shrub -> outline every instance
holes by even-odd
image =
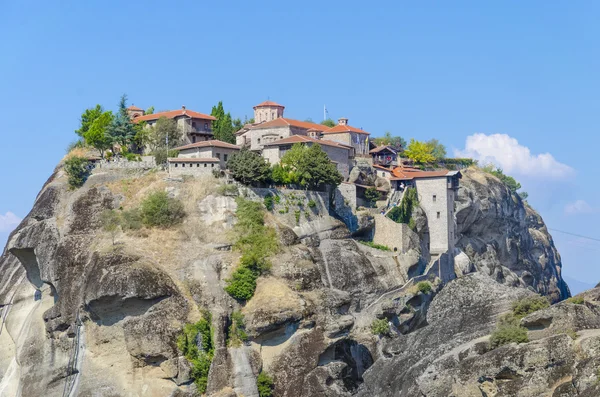
[[[272,378],[265,372],[261,372],[257,378],[257,384],[259,395],[259,397],[273,397],[273,391],[274,383]]]
[[[271,177],[271,170],[268,161],[258,154],[245,147],[243,147],[240,152],[233,154],[227,163],[227,167],[231,172],[232,177],[237,181],[245,185],[253,185],[268,182]]]
[[[516,343],[526,343],[529,341],[526,328],[519,326],[519,319],[511,314],[508,314],[500,319],[499,323],[495,331],[490,335],[490,347],[495,348],[507,344],[515,342]]]
[[[585,302],[584,298],[580,296],[575,296],[577,297],[572,297],[567,299],[566,302],[573,304],[584,304]]]
[[[538,295],[531,297],[526,297],[513,302],[512,308],[514,316],[520,319],[527,315],[539,310],[549,307],[550,303],[547,298]]]
[[[124,230],[137,230],[141,229],[143,225],[141,211],[136,208],[134,209],[122,211],[121,216],[121,221],[122,221],[121,225]]]
[[[269,211],[272,211],[274,206],[274,200],[272,195],[271,194],[267,194],[264,198],[264,204],[265,208]]]
[[[407,188],[404,194],[400,205],[395,207],[389,212],[387,216],[391,219],[398,223],[404,223],[410,226],[410,222],[412,218],[412,212],[418,204],[418,197],[417,192],[415,188]]]
[[[298,210],[296,210],[295,213],[296,224],[298,224],[299,223],[300,219],[301,212]]]
[[[240,346],[242,342],[244,342],[249,338],[245,330],[244,318],[243,314],[239,311],[234,311],[231,316],[231,324],[229,330],[229,345],[236,347]]]
[[[239,192],[238,187],[234,184],[221,184],[217,189],[217,193],[218,193],[224,196],[238,196]]]
[[[381,197],[381,195],[378,190],[374,187],[370,187],[365,190],[365,191],[364,195],[366,200],[368,201],[371,206],[374,206],[377,200],[378,201]]]
[[[68,153],[77,148],[84,148],[85,146],[85,142],[83,139],[79,139],[69,143],[66,149],[66,153]]]
[[[310,199],[312,200],[309,200],[307,205],[308,205],[309,208],[315,208],[317,204],[315,201],[316,200]]]
[[[158,191],[148,195],[141,204],[141,215],[143,224],[147,226],[170,227],[182,222],[185,215],[183,204],[179,200],[169,197],[167,193],[163,191]]]
[[[424,294],[428,294],[432,291],[432,287],[430,283],[427,281],[420,281],[422,282],[418,282],[416,286],[419,291]]]
[[[64,165],[65,172],[68,176],[68,183],[71,189],[75,189],[80,187],[84,184],[86,180],[89,175],[89,171],[88,167],[89,163],[87,159],[83,157],[77,156],[72,156],[65,160]]]
[[[279,195],[275,195],[274,198],[275,203],[278,204],[280,203],[281,199]]]
[[[256,282],[257,276],[254,272],[247,268],[239,266],[233,273],[231,279],[226,280],[228,284],[225,288],[225,291],[234,298],[240,300],[249,300],[254,294],[256,287]]]
[[[205,393],[207,385],[209,369],[214,355],[214,344],[210,313],[204,312],[201,320],[194,324],[186,324],[183,329],[177,340],[177,346],[181,351],[185,357],[192,365],[191,376],[198,389],[201,393]]]
[[[167,162],[167,158],[174,158],[178,157],[179,151],[175,150],[170,150],[167,152],[166,148],[161,148],[156,150],[153,154],[155,158],[156,164],[159,165],[166,164]]]
[[[390,248],[384,245],[374,243],[371,241],[366,241],[358,240],[361,244],[369,246],[369,247],[378,249],[386,251],[391,251]]]
[[[375,335],[382,335],[386,336],[390,334],[390,328],[387,319],[377,319],[372,322],[371,327],[371,332]]]

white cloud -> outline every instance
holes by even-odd
[[[562,179],[574,175],[574,169],[567,165],[559,162],[549,153],[545,153],[534,155],[528,147],[522,145],[514,138],[506,134],[496,134],[488,135],[481,133],[477,133],[467,137],[464,150],[455,150],[455,155],[459,157],[469,157],[478,160],[481,165],[492,163],[503,169],[504,173],[513,176],[525,176],[534,179]]]
[[[565,213],[571,215],[591,213],[597,212],[599,210],[593,207],[584,200],[576,200],[575,202],[569,203],[565,206]]]
[[[11,232],[14,228],[18,226],[22,219],[17,216],[13,213],[9,211],[4,214],[5,215],[0,214],[0,232]]]

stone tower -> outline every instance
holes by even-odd
[[[140,108],[133,105],[132,105],[127,108],[127,113],[131,119],[144,115],[144,113],[143,109]]]
[[[255,123],[258,123],[271,121],[281,117],[283,117],[284,110],[284,106],[271,101],[266,101],[254,106],[254,117]]]

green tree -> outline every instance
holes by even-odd
[[[324,120],[319,124],[332,128],[337,124],[332,119],[328,118]]]
[[[489,164],[482,168],[486,172],[493,175],[498,178],[501,182],[507,186],[512,193],[517,193],[517,191],[521,189],[522,185],[512,177],[504,174],[502,169],[497,167],[492,164]],[[527,199],[528,195],[527,191],[519,193],[522,199]]]
[[[80,137],[84,137],[84,135],[89,129],[93,122],[104,113],[102,106],[98,104],[93,108],[86,109],[80,118],[80,128],[75,131]]]
[[[436,160],[440,160],[445,158],[446,156],[446,149],[444,145],[440,143],[437,139],[432,139],[426,142],[432,148],[431,153],[435,158]]]
[[[287,168],[288,172],[295,174],[294,179],[301,185],[311,189],[319,188],[328,185],[337,186],[343,179],[336,166],[318,144],[314,144],[310,146],[298,143],[293,145],[291,149],[282,157],[281,162],[283,168]]]
[[[269,163],[260,155],[251,151],[244,147],[238,153],[233,154],[227,164],[227,168],[231,171],[232,177],[237,181],[247,185],[254,185],[267,182],[269,181],[271,173]]]
[[[89,127],[83,136],[87,145],[91,146],[99,150],[101,157],[104,157],[104,152],[108,149],[112,147],[112,139],[108,131],[113,122],[113,116],[111,111],[107,111],[98,116]]]
[[[118,228],[121,224],[121,216],[117,211],[113,210],[104,210],[101,215],[101,223],[104,231],[109,232],[112,238],[112,243],[114,247],[115,244],[115,238],[118,231]]]
[[[433,153],[433,147],[426,142],[418,141],[414,139],[411,139],[410,143],[404,153],[407,157],[411,159],[418,164],[422,164],[431,163],[437,159]]]
[[[169,148],[174,148],[180,145],[184,135],[174,119],[169,119],[165,117],[160,117],[155,124],[150,127],[145,129],[143,141],[144,145],[148,147],[152,153],[160,149],[166,150],[167,140],[168,135],[168,140]]]
[[[383,137],[378,137],[373,139],[373,142],[378,146],[389,146],[398,151],[406,148],[407,143],[402,137],[398,136],[392,136],[391,132],[386,131]]]
[[[219,101],[216,107],[214,105],[211,111],[211,115],[217,119],[212,122],[212,128],[215,139],[230,143],[235,143],[235,134],[236,130],[230,113],[228,112],[226,113],[223,106],[223,102]]]
[[[127,111],[127,95],[123,94],[120,99],[118,111],[114,117],[111,125],[108,129],[108,134],[111,136],[113,143],[119,144],[120,146],[125,147],[133,142],[137,132],[136,129],[131,121]]]
[[[381,195],[378,190],[374,187],[370,187],[365,190],[365,198],[369,203],[372,207],[381,197]]]
[[[155,109],[154,106],[151,106],[144,111],[144,115],[149,115],[154,114]]]
[[[89,168],[88,170],[89,161],[83,157],[77,156],[71,156],[65,160],[64,165],[65,171],[68,176],[68,183],[70,188],[73,189],[81,187],[83,185],[89,174]]]

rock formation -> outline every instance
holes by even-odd
[[[236,221],[234,197],[218,195],[214,178],[171,180],[156,172],[136,173],[126,170],[95,170],[82,188],[70,191],[60,165],[39,193],[31,212],[11,236],[0,260],[0,396],[191,396],[197,394],[189,364],[175,342],[185,324],[199,320],[202,309],[211,312],[215,352],[208,378],[207,395],[258,397],[256,378],[262,370],[274,379],[274,396],[574,396],[596,395],[600,323],[600,291],[589,291],[584,306],[563,302],[524,318],[521,323],[530,330],[532,342],[490,350],[486,341],[500,314],[510,309],[511,301],[537,292],[559,302],[570,294],[560,275],[561,260],[540,217],[494,178],[474,169],[464,173],[456,213],[460,238],[455,256],[456,279],[443,286],[432,276],[413,273],[424,247],[417,239],[409,254],[398,254],[371,248],[353,240],[347,226],[330,214],[319,213],[295,222],[292,215],[269,214],[266,221],[276,229],[281,244],[269,275],[259,277],[255,296],[245,304],[238,303],[222,290],[241,254],[231,248],[230,230]],[[105,209],[134,208],[149,191],[166,190],[183,201],[188,216],[177,228],[119,232],[114,246],[110,235],[100,227],[100,216]],[[233,310],[243,313],[249,341],[238,347],[228,343]],[[371,324],[378,318],[389,322],[391,331],[389,336],[372,335]],[[433,290],[421,292],[415,281],[428,279]],[[574,340],[563,332],[568,329],[580,333]]]

